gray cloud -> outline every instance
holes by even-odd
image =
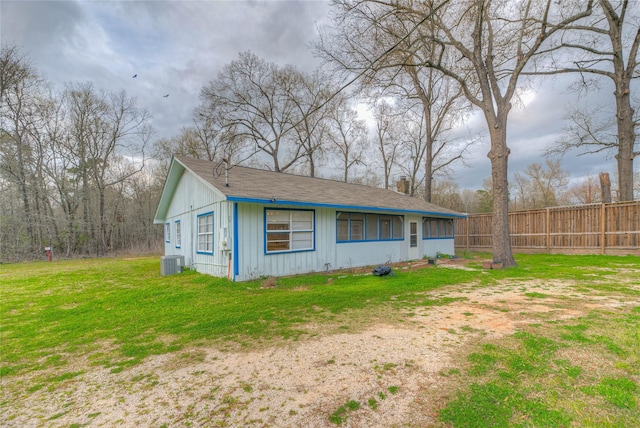
[[[173,136],[191,122],[192,112],[199,102],[199,90],[218,74],[223,66],[236,58],[239,52],[250,50],[266,60],[282,64],[291,64],[309,72],[319,64],[308,47],[317,35],[317,27],[328,23],[329,4],[324,1],[117,1],[98,2],[78,1],[2,1],[0,5],[2,43],[18,44],[32,59],[35,67],[60,89],[67,82],[92,81],[97,88],[113,91],[124,90],[153,115],[157,138]],[[510,173],[521,170],[533,162],[540,162],[546,147],[561,137],[565,125],[566,107],[581,101],[564,89],[575,79],[571,76],[531,80],[528,103],[511,111],[508,133],[511,153]],[[453,177],[462,188],[481,188],[483,178],[490,176],[490,163],[486,156],[489,146],[485,123],[478,111],[474,111],[457,137],[482,135],[481,142],[470,152],[469,168],[457,167]],[[579,157],[571,152],[563,159],[563,166],[575,178],[615,170],[615,163],[604,155]],[[611,95],[605,87],[602,93],[590,95],[598,102]]]

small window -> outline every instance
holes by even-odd
[[[170,223],[166,222],[168,223],[165,223],[165,242],[170,242]]]
[[[314,211],[304,210],[274,210],[266,209],[265,215],[266,253],[275,253],[314,250],[314,242],[315,226]]]
[[[204,254],[213,254],[213,212],[204,214],[197,216],[197,252]]]
[[[179,220],[178,219],[175,223],[175,242],[176,248],[180,248],[181,246],[181,221]]]

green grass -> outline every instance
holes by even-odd
[[[580,319],[546,325],[530,325],[512,336],[497,342],[480,344],[476,351],[468,354],[465,372],[458,377],[461,384],[454,398],[441,411],[439,420],[455,427],[479,427],[502,426],[508,427],[541,426],[566,427],[570,426],[613,427],[640,426],[640,306],[612,311],[598,311]]]
[[[261,288],[262,281],[236,283],[188,271],[179,275],[160,277],[158,258],[80,260],[0,265],[0,376],[34,374],[23,388],[28,392],[51,388],[62,382],[74,382],[82,372],[65,369],[75,358],[86,357],[92,363],[119,372],[153,355],[189,349],[184,358],[198,359],[196,348],[214,343],[222,347],[253,347],[313,337],[305,328],[308,323],[323,324],[324,334],[367,328],[374,320],[405,322],[404,312],[448,305],[463,298],[429,296],[424,293],[461,284],[490,288],[505,281],[523,289],[530,280],[571,283],[573,292],[597,296],[622,296],[622,300],[639,298],[639,257],[536,255],[517,255],[517,268],[485,271],[480,264],[471,262],[472,271],[434,267],[412,271],[396,270],[396,276],[380,277],[337,273],[278,278],[274,288]],[[523,327],[515,334],[499,340],[484,339],[464,357],[464,365],[449,370],[443,378],[455,386],[452,399],[441,408],[440,423],[455,426],[640,426],[640,307],[629,306],[595,311],[579,319],[541,322]],[[393,395],[405,393],[398,386],[390,386],[358,411],[374,411]],[[350,401],[329,416],[331,423],[342,424],[351,412],[360,409],[360,402]],[[538,301],[560,300],[571,296],[554,296],[546,292],[522,290],[528,299]],[[377,370],[392,371],[395,365],[382,363]]]
[[[64,364],[67,355],[78,352],[89,353],[93,361],[119,370],[126,366],[136,364],[148,356],[180,350],[185,344],[219,340],[253,344],[279,339],[295,340],[306,333],[301,327],[310,320],[329,322],[337,316],[352,310],[373,310],[391,302],[396,305],[418,305],[424,300],[418,293],[462,281],[471,281],[474,273],[462,273],[444,269],[400,273],[394,277],[356,276],[335,275],[330,284],[326,275],[311,275],[278,279],[277,288],[263,289],[260,281],[237,283],[192,272],[166,277],[160,276],[157,257],[132,260],[110,259],[60,261],[10,265],[3,265],[0,281],[2,323],[0,333],[3,343],[1,374],[7,375]]]

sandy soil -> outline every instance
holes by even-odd
[[[330,335],[249,352],[226,352],[211,348],[197,348],[149,358],[141,364],[118,373],[78,360],[64,371],[83,371],[81,375],[57,384],[52,391],[46,387],[34,392],[26,391],[34,382],[28,378],[9,377],[1,380],[3,395],[1,406],[0,425],[6,427],[51,426],[137,426],[318,427],[335,426],[328,418],[350,400],[358,401],[361,408],[345,412],[343,427],[425,427],[435,423],[438,410],[455,390],[446,371],[460,366],[466,347],[483,337],[509,335],[523,324],[545,320],[578,317],[595,308],[640,304],[638,300],[578,294],[570,283],[529,281],[525,283],[506,283],[490,288],[476,288],[472,285],[438,290],[429,294],[431,298],[460,298],[444,306],[434,306],[404,314],[405,322],[382,322],[361,331]],[[534,292],[551,295],[543,299],[533,299],[524,294]]]

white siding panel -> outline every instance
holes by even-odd
[[[453,237],[450,239],[432,239],[422,240],[423,248],[423,253],[425,257],[435,257],[438,253],[442,254],[453,255],[455,254],[454,241]]]
[[[185,264],[200,272],[218,276],[227,276],[227,263],[226,259],[227,253],[223,254],[219,247],[220,243],[221,232],[226,226],[230,231],[230,225],[222,224],[228,221],[228,202],[223,202],[222,198],[205,184],[190,174],[186,173],[181,177],[167,212],[167,217],[166,221],[171,223],[172,227],[171,241],[165,244],[165,254],[177,254],[185,256]],[[196,250],[197,240],[197,215],[214,211],[214,255],[197,254]],[[175,248],[175,220],[180,220],[182,232],[181,248]]]
[[[337,244],[337,257],[336,268],[347,268],[381,264],[391,262],[397,262],[403,260],[403,256],[406,252],[407,240],[402,241],[356,242],[341,243]]]

